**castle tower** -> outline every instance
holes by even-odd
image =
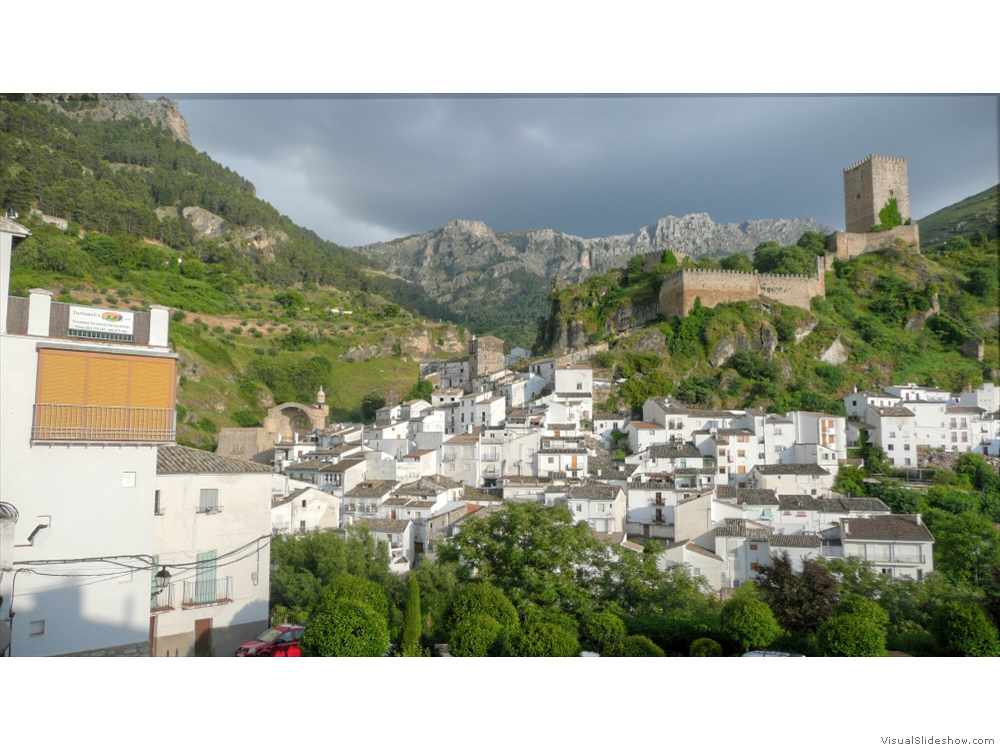
[[[900,214],[905,222],[910,216],[907,169],[906,159],[871,155],[844,169],[844,186],[846,229],[847,233],[863,233],[880,222],[878,214],[886,205],[890,199],[895,199]]]
[[[470,342],[469,371],[469,379],[473,380],[503,370],[503,340],[493,336],[486,336],[479,338],[474,336]]]

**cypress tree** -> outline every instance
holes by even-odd
[[[402,656],[421,656],[420,642],[421,634],[421,614],[419,584],[415,575],[410,575],[407,591],[407,600],[404,619],[402,642]]]

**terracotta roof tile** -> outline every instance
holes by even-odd
[[[797,475],[828,476],[829,472],[825,469],[815,464],[801,463],[790,463],[788,464],[759,464],[754,467],[760,473],[764,475]]]
[[[157,475],[182,474],[234,474],[257,473],[273,473],[273,467],[266,465],[222,456],[197,449],[178,445],[160,446],[157,451]]]
[[[849,540],[879,540],[933,542],[934,538],[923,522],[918,523],[918,515],[893,515],[874,516],[869,518],[842,518],[841,523],[844,539]]]
[[[797,548],[819,548],[821,545],[821,539],[817,536],[805,534],[793,535],[780,535],[774,534],[767,541],[771,547]]]
[[[678,458],[702,458],[703,456],[699,450],[691,443],[675,443],[677,442],[651,446],[649,449],[649,458],[656,458],[669,459]]]

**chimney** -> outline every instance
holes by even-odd
[[[169,347],[169,308],[159,305],[150,305],[150,331],[148,343],[152,347]]]
[[[52,292],[44,289],[29,289],[29,316],[27,334],[33,336],[48,337],[50,330],[50,321],[52,297]]]
[[[918,526],[922,525],[922,521],[921,514],[917,513],[915,516],[916,523]]]

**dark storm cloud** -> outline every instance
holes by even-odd
[[[434,229],[455,218],[480,219],[497,231],[547,227],[589,238],[631,232],[664,216],[706,211],[718,222],[808,216],[840,228],[843,224],[841,169],[871,153],[908,158],[912,212],[916,219],[998,182],[996,96],[481,98],[193,98],[171,95],[179,101],[196,147],[255,182],[259,195],[297,222],[340,244],[356,245]]]

